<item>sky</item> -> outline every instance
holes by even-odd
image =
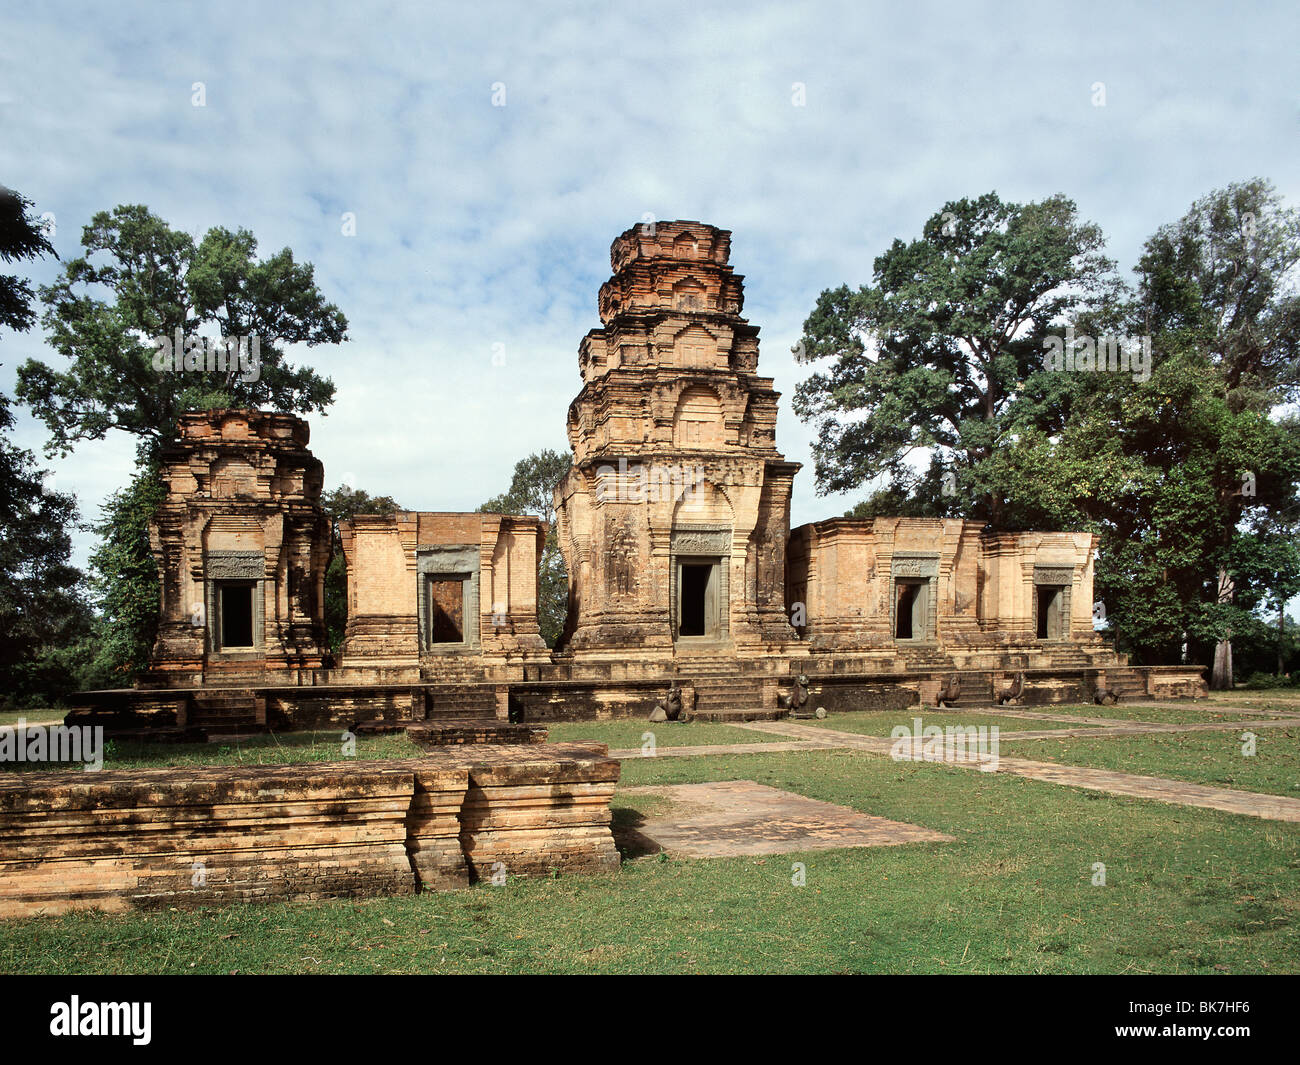
[[[577,343],[598,321],[596,302],[615,236],[643,220],[697,219],[733,231],[731,264],[746,278],[745,316],[760,328],[760,369],[782,394],[777,446],[803,464],[792,500],[792,525],[839,514],[868,493],[816,495],[808,428],[792,412],[794,388],[809,372],[790,352],[823,289],[870,282],[873,261],[895,239],[912,240],[947,201],[991,191],[1018,203],[1064,193],[1107,235],[1110,255],[1128,277],[1146,238],[1215,188],[1256,177],[1271,179],[1289,206],[1300,206],[1300,4],[1275,4],[681,3],[153,4],[8,4],[0,15],[0,179],[54,218],[52,242],[63,261],[78,255],[81,230],[95,212],[135,202],[196,236],[217,225],[252,230],[264,256],[288,246],[350,320],[347,343],[292,352],[338,386],[329,414],[311,416],[311,449],[325,464],[327,488],[344,482],[418,510],[470,510],[507,488],[515,461],[540,448],[566,449],[565,414],[579,387]],[[56,488],[77,493],[85,519],[132,476],[134,442],[118,432],[62,458],[42,458]],[[0,391],[13,396],[16,366],[30,357],[61,365],[39,330],[0,333]],[[15,442],[41,454],[47,430],[19,406]],[[51,258],[24,268],[36,284],[53,281],[60,264]],[[74,542],[83,565],[94,539],[83,531]]]

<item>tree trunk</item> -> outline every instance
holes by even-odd
[[[1279,637],[1277,653],[1277,669],[1276,674],[1279,678],[1283,675],[1284,667],[1285,616],[1285,600],[1281,600],[1279,610]]]
[[[1210,684],[1211,690],[1227,690],[1231,688],[1233,680],[1231,630],[1216,644]],[[1231,603],[1235,589],[1235,582],[1229,573],[1221,566],[1218,572],[1218,600],[1220,604]]]
[[[1212,690],[1229,690],[1232,686],[1232,654],[1231,633],[1229,636],[1216,644],[1210,686]]]

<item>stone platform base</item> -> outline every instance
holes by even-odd
[[[621,768],[601,743],[442,748],[418,759],[251,767],[216,766],[90,773],[10,773],[0,778],[0,918],[88,909],[109,910],[251,901],[403,894],[458,887],[492,876],[616,870],[620,862],[610,829],[609,803]]]
[[[725,663],[682,660],[671,671],[638,680],[568,664],[521,667],[519,679],[407,684],[271,686],[249,688],[224,700],[223,709],[245,706],[242,719],[226,714],[211,723],[229,732],[235,719],[268,729],[349,728],[362,721],[367,729],[469,723],[492,742],[532,742],[528,736],[492,731],[511,724],[543,725],[553,721],[645,718],[673,684],[681,690],[684,705],[698,720],[776,720],[781,696],[791,694],[796,675],[809,676],[809,707],[831,711],[891,709],[934,704],[955,680],[960,694],[944,701],[963,706],[992,705],[1017,684],[1016,704],[1029,706],[1092,701],[1099,688],[1113,691],[1121,698],[1199,698],[1207,693],[1203,666],[1059,665],[1036,669],[1023,664],[1024,655],[1007,655],[999,666],[960,669],[944,663],[925,668],[902,668],[859,656],[820,656]],[[68,725],[102,725],[110,736],[143,728],[174,731],[208,726],[207,714],[217,698],[211,689],[123,690],[80,693],[80,705],[66,716]],[[470,738],[461,740],[448,731],[448,742],[483,742]],[[624,674],[636,664],[625,663]]]
[[[408,725],[405,730],[408,737],[425,749],[468,744],[503,744],[524,745],[545,743],[549,731],[544,727],[504,722],[484,722],[469,721],[461,722],[419,723]]]

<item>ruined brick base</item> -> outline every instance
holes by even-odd
[[[955,676],[960,690],[952,705],[994,705],[1016,682],[1023,682],[1014,702],[1020,705],[1090,702],[1099,688],[1115,691],[1121,699],[1202,698],[1208,691],[1201,666],[1133,666],[1117,661],[1036,665],[1032,655],[1008,652],[958,658],[933,653],[925,669],[894,657],[823,655],[751,660],[687,659],[667,664],[565,662],[522,668],[517,677],[444,684],[270,686],[245,689],[179,689],[163,692],[135,689],[80,693],[79,706],[66,716],[68,725],[102,725],[110,736],[151,729],[161,738],[183,739],[195,727],[210,733],[305,728],[429,728],[428,739],[440,734],[444,743],[520,743],[536,741],[508,725],[646,717],[672,684],[679,687],[687,711],[702,720],[743,720],[780,718],[779,697],[791,693],[796,675],[809,676],[809,707],[824,706],[828,711],[886,709],[934,704]],[[220,693],[228,705],[250,706],[244,717],[208,716]]]
[[[92,773],[9,773],[0,783],[0,918],[58,913],[74,909],[120,910],[249,901],[409,894],[422,890],[463,887],[479,877],[615,870],[620,862],[610,829],[609,803],[621,768],[601,743],[443,748],[418,759],[258,767],[196,767]]]

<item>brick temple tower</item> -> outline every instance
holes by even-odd
[[[161,580],[160,623],[150,671],[141,677],[141,686],[168,687],[301,683],[304,675],[321,668],[325,641],[323,584],[329,553],[329,523],[320,506],[323,466],[308,450],[308,423],[292,415],[251,410],[214,410],[181,415],[179,440],[163,452],[162,475],[168,496],[150,523],[151,547]]]
[[[598,293],[602,328],[591,331],[579,345],[582,389],[570,407],[567,427],[575,465],[556,490],[557,533],[570,577],[569,617],[559,653],[576,661],[637,662],[757,658],[782,652],[797,641],[785,611],[785,558],[792,482],[800,464],[785,461],[774,445],[778,397],[769,378],[758,376],[758,329],[741,316],[744,280],[729,266],[730,232],[697,222],[677,221],[635,226],[616,238],[611,249],[612,276]]]

